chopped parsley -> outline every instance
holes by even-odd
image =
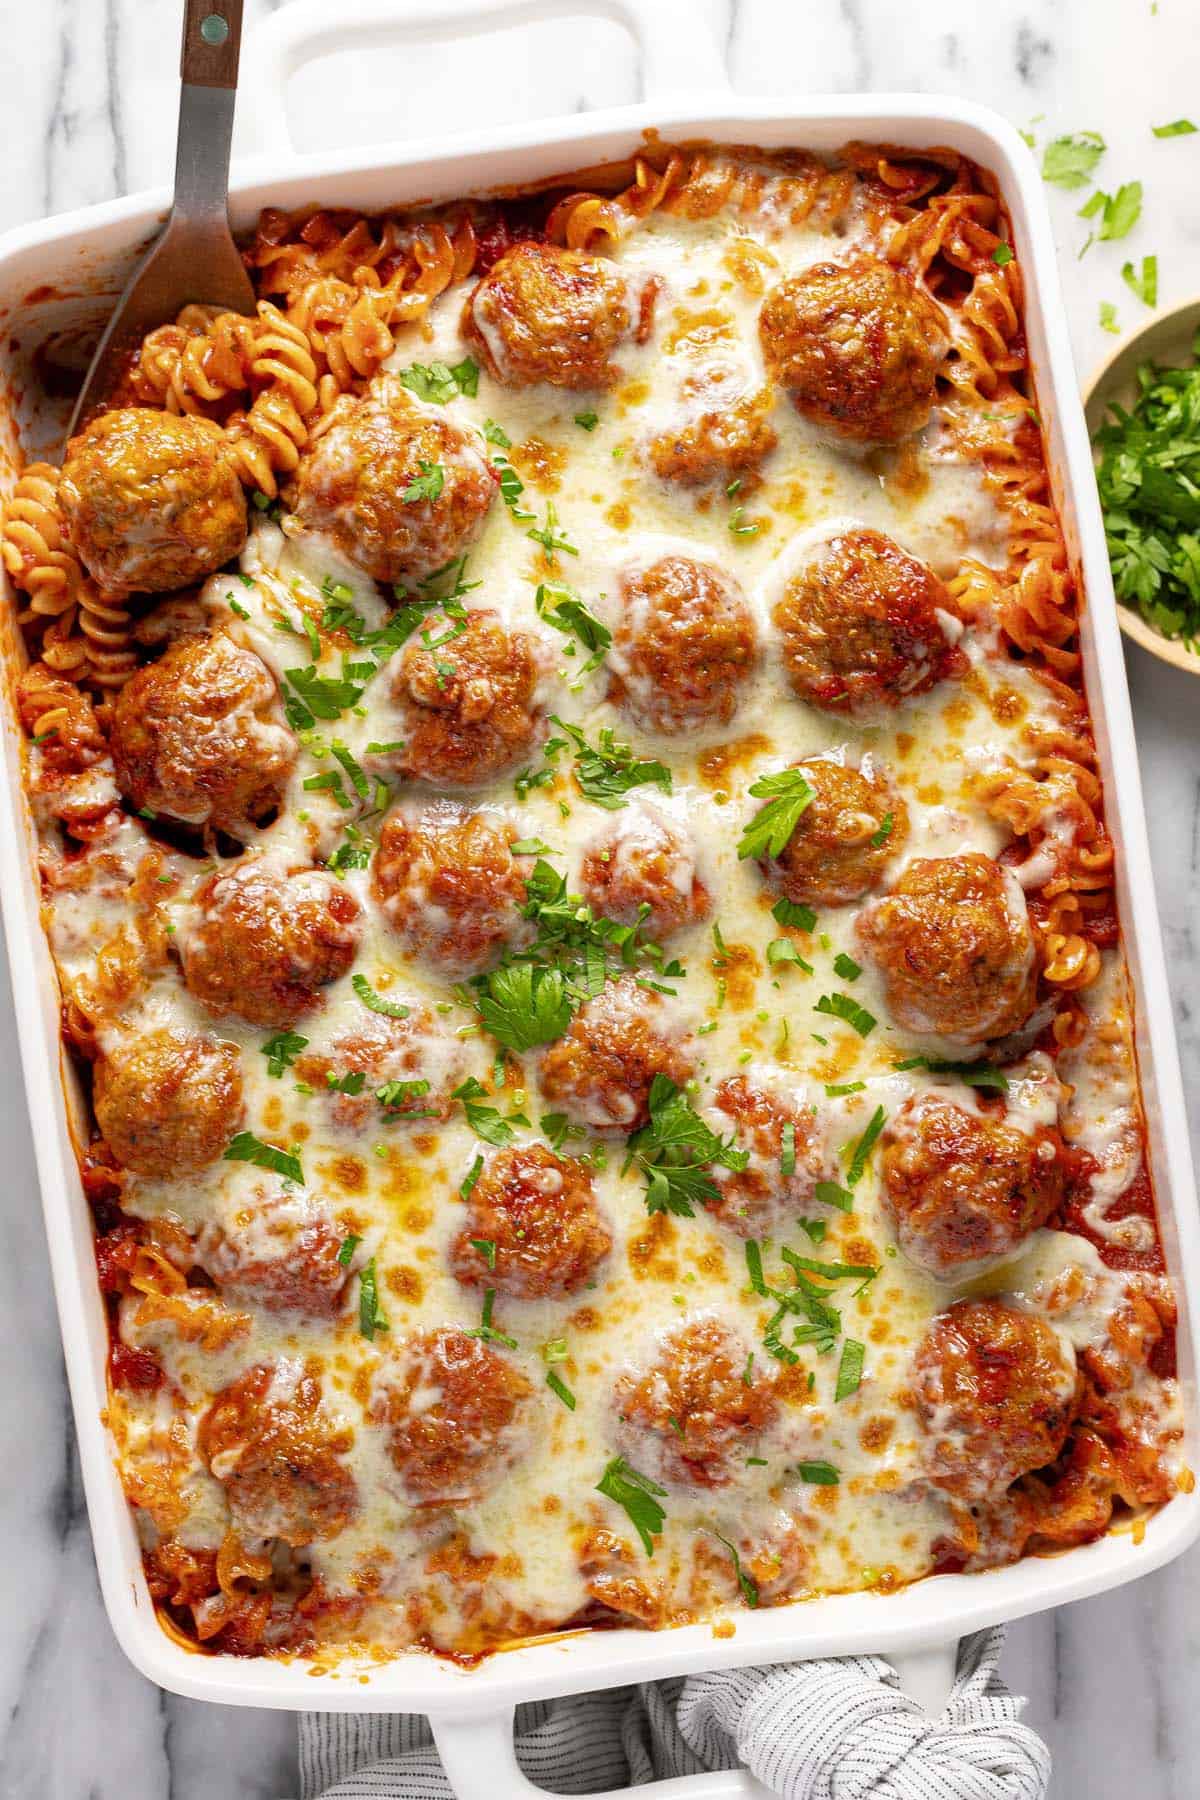
[[[743,1568],[738,1551],[733,1543],[713,1528],[713,1535],[729,1552],[738,1584],[747,1605],[751,1608],[756,1608],[759,1603],[759,1590],[753,1579]]]
[[[561,529],[556,509],[552,501],[548,501],[546,509],[546,523],[540,527],[530,527],[525,536],[541,545],[548,559],[555,561],[560,551],[573,556],[578,556],[579,550],[571,544],[565,532]]]
[[[1197,132],[1198,127],[1189,119],[1184,118],[1159,126],[1151,127],[1155,138],[1164,139],[1193,134]]]
[[[359,1273],[359,1330],[368,1341],[373,1341],[377,1333],[389,1331],[389,1323],[380,1308],[376,1264],[376,1260],[373,1256]]]
[[[811,1345],[822,1355],[832,1350],[841,1332],[841,1315],[828,1302],[827,1291],[803,1273],[803,1259],[792,1253],[784,1253],[790,1267],[792,1287],[782,1288],[769,1284],[764,1275],[761,1246],[751,1238],[745,1245],[745,1255],[750,1284],[754,1292],[776,1303],[776,1310],[763,1332],[763,1345],[775,1359],[790,1365],[799,1361],[795,1348],[784,1343],[779,1330],[789,1316],[800,1321],[793,1326],[793,1345]],[[833,1265],[814,1265],[818,1267],[837,1267]]]
[[[1122,185],[1113,196],[1096,189],[1079,212],[1080,217],[1098,222],[1079,253],[1081,257],[1095,240],[1108,241],[1123,238],[1133,229],[1141,215],[1143,190],[1140,180]]]
[[[329,1091],[355,1096],[361,1093],[365,1085],[367,1075],[362,1071],[352,1071],[338,1077],[331,1070],[326,1073],[326,1084]]]
[[[876,1110],[861,1137],[854,1146],[850,1154],[846,1179],[848,1187],[852,1189],[857,1185],[865,1171],[868,1158],[886,1122],[886,1113],[881,1104]]]
[[[842,1084],[825,1084],[825,1094],[830,1098],[846,1096],[861,1091],[865,1090],[865,1082],[860,1080]]]
[[[861,967],[850,956],[843,952],[839,952],[834,958],[833,967],[835,972],[842,978],[852,982],[858,979],[862,972]]]
[[[539,585],[535,595],[535,605],[539,616],[555,629],[567,636],[576,638],[590,654],[578,671],[578,678],[582,679],[602,663],[612,642],[612,632],[587,607],[581,598],[563,582],[547,582]]]
[[[546,1372],[545,1383],[561,1402],[572,1412],[576,1409],[576,1397],[555,1370],[551,1369]]]
[[[470,1337],[476,1337],[488,1342],[498,1343],[509,1349],[517,1349],[517,1340],[499,1331],[492,1323],[492,1319],[495,1296],[495,1290],[490,1288],[485,1290],[480,1325],[464,1334]]]
[[[482,1153],[478,1153],[459,1187],[460,1196],[465,1201],[469,1199],[483,1170],[483,1158]]]
[[[814,791],[800,770],[786,769],[760,778],[749,787],[749,795],[768,801],[746,825],[738,845],[738,859],[769,857],[779,858],[797,826],[802,815],[815,798]]]
[[[878,828],[871,836],[869,840],[872,847],[880,849],[890,836],[894,827],[894,814],[889,811],[884,816]]]
[[[851,1211],[853,1206],[853,1195],[845,1188],[836,1183],[827,1180],[823,1180],[816,1183],[813,1196],[821,1203],[832,1206],[841,1211]]]
[[[337,1261],[340,1266],[348,1268],[358,1247],[362,1243],[362,1238],[355,1234],[350,1234],[342,1241],[337,1254]]]
[[[784,964],[792,964],[799,967],[803,972],[810,975],[814,972],[813,967],[800,953],[797,947],[789,938],[779,938],[771,941],[767,946],[766,953],[767,963],[773,967]]]
[[[781,1136],[780,1173],[785,1180],[794,1176],[796,1168],[795,1123],[790,1120],[783,1125]]]
[[[478,393],[479,365],[469,356],[461,362],[452,366],[436,361],[429,365],[415,363],[397,374],[402,385],[423,401],[443,405],[460,394],[473,397]]]
[[[816,914],[810,906],[781,898],[772,908],[772,917],[783,926],[810,932],[814,930],[816,923]]]
[[[420,473],[412,479],[401,495],[402,502],[409,504],[425,501],[435,502],[442,493],[445,482],[445,469],[440,463],[419,459],[418,465]]]
[[[1004,242],[1000,242],[992,252],[992,262],[1001,267],[1005,266],[1013,260],[1014,253],[1011,246]]]
[[[261,1140],[249,1131],[241,1131],[233,1138],[224,1153],[224,1160],[244,1162],[276,1172],[285,1179],[302,1185],[304,1179],[302,1165],[298,1155]]]
[[[1003,1071],[989,1064],[938,1060],[919,1055],[904,1060],[893,1065],[897,1072],[905,1072],[915,1068],[922,1068],[933,1074],[955,1076],[969,1086],[1004,1092],[1008,1092],[1009,1080]]]
[[[1132,260],[1122,265],[1122,279],[1138,299],[1151,309],[1157,305],[1158,295],[1158,264],[1156,254],[1143,256],[1140,276]]]
[[[583,412],[574,415],[574,421],[580,428],[589,433],[594,431],[599,421],[598,414],[593,410],[589,409]]]
[[[494,1272],[496,1265],[496,1245],[493,1240],[477,1239],[470,1239],[470,1243],[480,1254],[489,1270]]]
[[[402,1020],[408,1017],[411,1009],[405,1005],[391,1001],[380,995],[376,991],[361,973],[357,973],[352,976],[353,990],[362,1003],[372,1012],[397,1020]]]
[[[802,1462],[795,1467],[802,1482],[813,1485],[830,1486],[839,1484],[840,1476],[835,1466],[826,1461],[816,1460]]]
[[[865,1347],[861,1342],[851,1339],[845,1339],[843,1346],[836,1380],[835,1401],[839,1403],[856,1392],[861,1384],[865,1353]]]
[[[502,1045],[519,1053],[561,1037],[570,1025],[573,1011],[563,970],[525,962],[511,962],[488,975],[486,989],[479,997],[478,1005],[483,1024]]]
[[[1114,335],[1120,335],[1120,327],[1117,309],[1111,301],[1100,301],[1099,306],[1099,323],[1102,329]]]
[[[720,1193],[706,1166],[713,1164],[735,1171],[746,1168],[749,1153],[737,1149],[733,1134],[726,1140],[713,1131],[694,1110],[686,1094],[667,1075],[659,1073],[653,1078],[648,1099],[649,1122],[630,1137],[627,1167],[635,1165],[646,1179],[645,1203],[648,1214],[667,1212],[693,1218],[695,1204],[713,1201]]]
[[[1091,130],[1060,136],[1046,146],[1043,154],[1042,173],[1044,180],[1067,189],[1076,189],[1087,184],[1106,149],[1105,139],[1098,133]]]
[[[470,1077],[452,1092],[452,1097],[459,1100],[462,1104],[467,1125],[479,1138],[495,1147],[504,1147],[513,1141],[515,1134],[513,1128],[514,1123],[527,1123],[523,1115],[515,1114],[506,1120],[496,1108],[486,1103],[488,1092],[475,1077]]]
[[[849,995],[835,991],[830,994],[821,996],[814,1007],[817,1012],[838,1018],[849,1025],[862,1038],[869,1036],[877,1022],[876,1018]]]
[[[423,1079],[391,1080],[375,1090],[375,1098],[385,1113],[394,1117],[411,1119],[434,1118],[439,1116],[438,1109],[414,1107],[413,1102],[425,1097],[430,1090],[430,1081]]]
[[[268,1075],[274,1078],[281,1078],[285,1070],[291,1068],[299,1054],[309,1045],[309,1039],[289,1030],[282,1030],[267,1040],[260,1047],[260,1051],[267,1059]]]
[[[601,728],[597,747],[589,745],[582,731],[552,714],[554,724],[565,733],[575,749],[574,776],[585,798],[608,810],[619,810],[627,804],[625,796],[635,787],[650,784],[669,794],[672,789],[671,772],[662,762],[638,759],[630,745],[618,742],[611,728]],[[552,740],[545,753],[550,757],[563,740]]]
[[[647,1555],[653,1556],[653,1537],[661,1534],[666,1514],[659,1501],[666,1496],[667,1490],[629,1465],[622,1456],[608,1462],[596,1489],[624,1509],[638,1534]]]

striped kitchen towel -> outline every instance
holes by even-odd
[[[792,1800],[1045,1800],[1050,1778],[1050,1752],[1034,1732],[1018,1720],[1024,1701],[1013,1697],[996,1671],[1004,1634],[997,1628],[963,1640],[953,1693],[936,1720],[899,1691],[893,1670],[879,1657],[853,1657],[701,1675],[523,1706],[516,1719],[518,1761],[529,1780],[553,1793],[579,1795],[745,1764],[770,1791]],[[301,1800],[452,1800],[425,1720],[418,1715],[312,1714],[300,1719]]]

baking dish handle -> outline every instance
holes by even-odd
[[[514,1714],[512,1709],[476,1720],[432,1719],[430,1723],[441,1760],[457,1800],[493,1800],[499,1795],[516,1800],[557,1800],[553,1794],[529,1781],[517,1765],[514,1738]],[[957,1640],[887,1658],[895,1670],[902,1693],[916,1700],[933,1719],[943,1711],[953,1689],[957,1662]],[[639,1787],[636,1792],[656,1800],[768,1800],[770,1792],[745,1768],[677,1777]],[[592,1796],[592,1800],[628,1800],[634,1790],[626,1788]]]
[[[600,16],[628,29],[641,52],[643,100],[655,100],[677,92],[728,92],[728,77],[716,41],[685,0],[338,0],[291,0],[250,33],[243,54],[245,92],[254,96],[254,125],[263,150],[295,154],[287,117],[286,92],[289,79],[305,62],[345,50],[378,48],[404,40],[435,42],[564,17]]]

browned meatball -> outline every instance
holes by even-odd
[[[414,587],[463,553],[477,537],[497,491],[498,479],[481,436],[449,419],[442,410],[417,400],[395,376],[379,377],[362,399],[340,401],[338,416],[301,463],[297,479],[293,521],[330,539],[345,556],[380,583]]]
[[[629,805],[585,850],[581,866],[581,892],[597,914],[627,925],[640,925],[645,938],[660,942],[677,931],[707,918],[711,910],[711,897],[698,872],[695,845],[689,831],[654,807],[644,803]]]
[[[353,962],[359,934],[359,906],[342,884],[322,870],[304,869],[287,873],[271,858],[254,856],[208,878],[195,897],[197,917],[177,938],[185,983],[192,994],[216,1013],[233,1012],[254,1024],[272,1027],[286,1026],[319,1003],[319,989],[345,975]]]
[[[483,784],[528,756],[542,730],[543,712],[538,693],[543,663],[537,640],[523,632],[506,630],[494,612],[476,608],[463,624],[436,615],[405,649],[393,678],[392,696],[403,712],[404,748],[390,759],[398,773],[437,784],[457,787]]]
[[[119,785],[135,807],[197,826],[213,826],[238,838],[278,807],[298,754],[295,738],[283,721],[275,679],[258,656],[220,636],[183,641],[136,673],[122,689],[114,705],[111,746]]]
[[[389,1453],[409,1503],[415,1506],[468,1505],[487,1492],[523,1451],[527,1440],[521,1408],[532,1392],[531,1383],[515,1364],[492,1344],[450,1327],[415,1334],[378,1376],[369,1411],[372,1422],[387,1428]]]
[[[131,591],[162,592],[180,588],[204,578],[238,554],[247,538],[247,506],[225,435],[218,425],[196,416],[177,416],[151,408],[123,408],[102,413],[69,443],[59,490],[72,546],[99,586],[114,595]]]
[[[889,859],[903,848],[909,831],[905,802],[890,789],[868,761],[858,770],[824,757],[808,757],[792,765],[802,772],[814,795],[777,860],[764,858],[761,865],[771,887],[793,902],[817,906],[846,904],[858,899],[878,883]]]
[[[504,820],[439,801],[419,811],[398,807],[390,813],[382,830],[373,870],[373,892],[389,923],[409,955],[425,957],[443,973],[454,975],[475,974],[497,960],[505,948],[520,947],[531,939],[533,928],[519,910],[526,903],[525,875],[533,867],[533,857],[513,856],[510,846],[519,839],[515,828]]]
[[[973,1112],[942,1098],[925,1095],[909,1101],[890,1121],[881,1144],[882,1200],[907,1258],[938,1279],[953,1279],[968,1263],[1013,1254],[1030,1232],[1044,1224],[1061,1203],[1064,1189],[1063,1142],[1057,1130],[1042,1125],[1028,1131],[1006,1121],[1002,1112]]]
[[[724,487],[733,480],[752,475],[778,440],[769,420],[773,401],[769,388],[727,399],[721,392],[722,382],[705,383],[702,410],[675,428],[654,436],[649,445],[650,464],[661,478],[693,487],[719,481]]]
[[[452,1092],[466,1075],[465,1044],[450,1024],[437,1017],[428,1006],[410,1001],[406,1018],[398,1019],[364,1010],[354,1029],[335,1038],[326,1051],[301,1056],[294,1065],[300,1079],[325,1092],[333,1122],[343,1130],[356,1131],[398,1120],[446,1120],[453,1109]],[[350,1080],[357,1093],[329,1085]],[[390,989],[386,998],[396,1000]]]
[[[359,1502],[355,1479],[342,1458],[352,1445],[351,1433],[322,1414],[320,1377],[298,1360],[289,1359],[254,1365],[218,1394],[198,1425],[197,1446],[206,1466],[225,1489],[234,1528],[245,1539],[278,1538],[297,1549],[336,1537],[357,1514]]]
[[[1044,1322],[995,1298],[961,1301],[934,1319],[914,1358],[913,1399],[928,1436],[927,1467],[932,1480],[969,1500],[1000,1492],[1021,1475],[1052,1463],[1062,1448],[1073,1411],[1077,1382],[1074,1352],[1069,1343]]]
[[[271,1313],[298,1312],[313,1318],[332,1318],[339,1310],[350,1271],[337,1260],[346,1233],[336,1224],[327,1206],[312,1195],[277,1182],[259,1181],[252,1196],[225,1227],[209,1223],[200,1234],[196,1257],[229,1303],[260,1307]]]
[[[955,857],[911,861],[889,893],[865,907],[855,924],[860,943],[882,970],[888,1006],[896,1023],[912,1032],[939,1035],[973,1045],[1011,1033],[1024,1024],[1035,1003],[1037,956],[1025,897],[1014,877],[985,855],[970,853]]]
[[[651,563],[624,570],[618,583],[619,612],[610,659],[614,693],[638,725],[648,731],[676,734],[730,722],[757,657],[757,634],[752,614],[737,582],[715,565],[672,553]]]
[[[734,1130],[738,1149],[750,1153],[746,1168],[732,1171],[714,1165],[707,1171],[719,1190],[719,1198],[707,1203],[708,1211],[741,1236],[758,1238],[778,1232],[812,1201],[817,1181],[833,1176],[829,1155],[820,1132],[815,1108],[775,1093],[756,1079],[741,1075],[725,1079],[715,1091],[709,1122],[724,1137]],[[782,1173],[785,1127],[790,1124],[794,1170],[788,1177]]]
[[[782,638],[783,659],[790,684],[799,698],[830,713],[868,719],[930,689],[940,680],[966,671],[965,656],[951,640],[955,634],[953,604],[944,585],[932,571],[879,531],[864,529],[843,532],[827,540],[787,583],[772,615]]]
[[[693,1045],[670,1020],[659,994],[639,986],[632,977],[622,977],[580,1008],[565,1036],[548,1047],[541,1059],[541,1082],[544,1099],[592,1129],[631,1132],[648,1122],[649,1091],[656,1075],[662,1074],[681,1087],[693,1074]]]
[[[522,1299],[563,1297],[585,1287],[611,1248],[611,1233],[597,1209],[590,1170],[576,1159],[562,1158],[541,1145],[503,1149],[489,1158],[470,1194],[466,1222],[450,1247],[450,1265],[457,1279],[467,1285],[488,1288]],[[494,1246],[487,1254],[474,1246],[480,1242]]]
[[[183,1176],[217,1161],[242,1119],[242,1079],[240,1054],[236,1046],[181,1029],[164,1028],[124,1039],[96,1064],[94,1078],[94,1108],[101,1133],[120,1164],[140,1174],[155,1177]]]
[[[772,1379],[749,1363],[750,1346],[718,1319],[704,1315],[662,1335],[657,1356],[647,1369],[632,1369],[617,1380],[613,1401],[620,1422],[618,1435],[628,1448],[629,1460],[644,1473],[674,1483],[711,1489],[726,1486],[743,1467],[761,1435],[773,1425],[779,1410]]]
[[[802,414],[844,438],[862,442],[894,442],[926,425],[933,407],[937,377],[950,342],[941,308],[901,273],[873,256],[859,255],[848,264],[818,263],[784,280],[767,295],[760,313],[760,337],[766,364]]]
[[[566,389],[605,388],[620,378],[611,358],[634,324],[629,289],[624,276],[609,262],[547,244],[521,241],[501,256],[474,288],[464,307],[461,333],[494,378],[513,388],[544,382]]]

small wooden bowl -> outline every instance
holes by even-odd
[[[1104,422],[1111,402],[1130,405],[1137,394],[1136,369],[1147,361],[1178,367],[1193,361],[1192,344],[1200,324],[1200,298],[1158,311],[1142,327],[1125,337],[1095,371],[1084,395],[1085,413],[1090,435],[1094,435]],[[1117,612],[1122,632],[1153,655],[1178,668],[1200,676],[1200,655],[1188,649],[1181,641],[1165,637],[1140,614],[1117,601]]]

